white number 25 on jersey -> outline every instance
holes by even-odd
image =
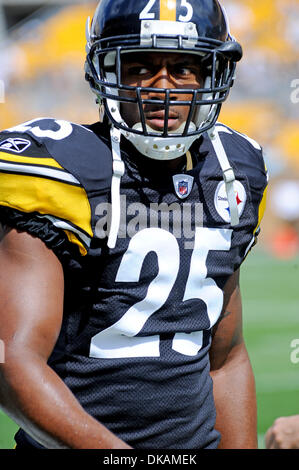
[[[157,256],[158,274],[150,284],[145,298],[128,309],[124,315],[114,324],[95,335],[92,339],[90,349],[90,356],[96,358],[155,357],[159,357],[160,353],[159,349],[160,341],[159,335],[149,336],[137,336],[142,330],[147,320],[165,304],[179,274],[180,262],[180,254],[178,242],[172,234],[162,229],[156,228],[148,228],[139,232],[132,238],[120,264],[116,278],[116,282],[138,282],[145,257],[149,252],[155,252]],[[212,278],[208,278],[206,262],[210,250],[218,250],[229,251],[231,244],[232,229],[217,229],[200,227],[196,230],[194,250],[192,254],[189,274],[182,301],[197,298],[205,302],[210,323],[210,328],[215,324],[221,312],[223,304],[223,293]],[[175,351],[188,356],[195,356],[202,347],[203,331],[196,331],[191,333],[177,332],[173,339],[172,347]]]

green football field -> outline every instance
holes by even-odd
[[[264,434],[275,418],[282,415],[286,416],[292,414],[299,413],[299,362],[294,364],[291,360],[292,347],[291,342],[299,337],[299,257],[291,260],[277,260],[265,254],[257,247],[245,262],[241,272],[241,281],[244,310],[244,333],[248,349],[255,374],[258,404],[258,421],[259,443],[261,449],[264,445]],[[13,448],[13,435],[17,427],[0,411],[0,448]]]
[[[299,338],[299,257],[286,261],[273,259],[257,249],[247,259],[242,270],[241,283],[243,295],[244,315],[244,332],[247,346],[255,374],[258,405],[258,420],[259,444],[262,449],[264,445],[263,435],[276,417],[294,414],[299,414],[299,363],[292,363],[291,352],[295,356],[296,351],[291,345],[293,340]]]

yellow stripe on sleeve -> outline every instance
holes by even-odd
[[[176,0],[160,0],[160,20],[165,21],[176,21]]]
[[[6,152],[1,152],[0,150],[0,160],[6,161],[8,162],[19,163],[30,164],[40,166],[40,165],[45,166],[53,167],[54,168],[63,169],[63,167],[57,162],[54,159],[50,158],[39,158],[37,157],[35,158],[11,154]]]
[[[87,253],[87,251],[83,244],[80,240],[74,233],[69,231],[70,230],[64,230],[67,236],[69,241],[73,244],[77,245],[81,254],[81,255],[85,256]]]
[[[93,234],[91,226],[91,208],[85,190],[81,186],[73,185],[41,177],[6,173],[0,173],[0,205],[12,208],[26,213],[37,212],[42,215],[50,215],[69,222],[88,234],[91,238]]]

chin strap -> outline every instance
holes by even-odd
[[[113,163],[113,171],[111,187],[111,220],[107,245],[111,249],[115,247],[119,230],[121,213],[120,192],[120,187],[121,179],[125,172],[125,168],[124,163],[121,158],[120,143],[121,135],[120,130],[113,127],[111,127],[110,135],[111,139]],[[236,197],[234,189],[235,176],[232,168],[230,164],[220,138],[216,126],[210,131],[208,133],[210,138],[220,165],[222,169],[230,211],[231,221],[231,225],[235,226],[239,224],[239,216]]]
[[[213,127],[208,133],[210,138],[216,154],[220,165],[222,169],[228,201],[230,212],[231,222],[231,226],[235,226],[239,224],[239,216],[236,197],[234,189],[235,175],[227,157],[226,153],[218,133],[217,127]]]
[[[113,166],[113,171],[111,187],[111,216],[110,227],[107,246],[111,249],[115,247],[120,225],[121,208],[120,197],[120,185],[121,179],[125,172],[125,168],[124,163],[121,158],[120,144],[121,134],[119,130],[112,126],[110,132],[112,148]]]

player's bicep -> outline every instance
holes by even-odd
[[[239,345],[243,343],[242,324],[242,305],[239,281],[239,269],[230,278],[226,284],[224,291],[224,301],[222,313],[218,321],[213,330],[212,343],[210,353],[211,370],[217,369],[223,366],[225,362],[229,359],[230,355],[236,351]]]
[[[42,241],[27,234],[18,232],[12,229],[8,230],[2,227],[2,234],[0,241],[0,337],[4,342],[7,354],[7,360],[14,351],[36,353],[45,360],[50,356],[60,331],[62,318],[64,283],[62,266],[52,251],[48,249]]]

